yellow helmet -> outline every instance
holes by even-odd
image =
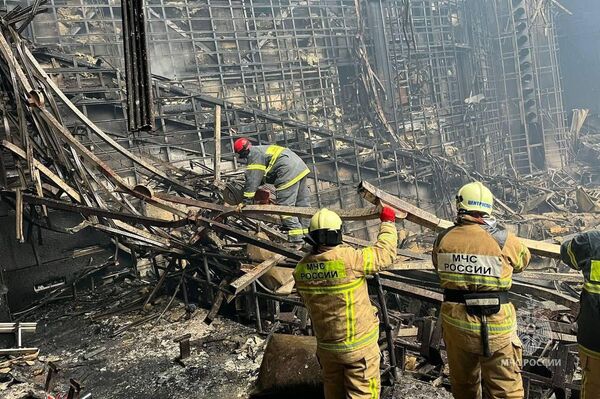
[[[459,190],[456,199],[457,210],[460,212],[461,210],[471,212],[471,211],[483,213],[489,215],[491,215],[493,208],[493,203],[494,197],[490,190],[480,182],[473,182],[465,185]]]
[[[326,208],[323,208],[315,213],[311,219],[309,227],[309,233],[318,230],[341,230],[342,225],[342,221],[340,217],[334,212]]]
[[[338,214],[326,208],[323,208],[314,214],[310,222],[309,229],[309,233],[305,240],[314,246],[318,246],[322,245],[327,246],[336,246],[342,243],[342,221]]]

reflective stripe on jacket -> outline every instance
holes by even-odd
[[[435,242],[432,254],[432,260],[444,289],[460,290],[472,292],[495,291],[508,291],[512,284],[512,274],[523,271],[528,265],[531,257],[528,248],[514,235],[506,231],[478,223],[471,217],[463,216],[457,225],[448,229],[440,234]],[[464,304],[444,302],[441,311],[444,328],[455,328],[472,337],[473,350],[481,350],[480,340],[481,322],[480,317],[469,315],[466,311]],[[516,312],[514,306],[510,303],[501,305],[499,313],[487,317],[488,330],[490,337],[490,350],[494,352],[510,342],[510,338],[516,330]]]
[[[577,337],[580,349],[589,356],[600,359],[600,338],[597,337],[600,330],[600,231],[590,231],[576,235],[573,239],[561,243],[561,260],[571,268],[582,272],[584,281],[583,290],[580,297],[580,312],[578,318],[578,332]]]
[[[379,323],[376,312],[370,301],[366,281],[367,275],[376,273],[392,263],[396,258],[398,236],[394,223],[381,223],[379,235],[375,245],[359,250],[343,245],[337,246],[322,253],[310,254],[304,257],[295,268],[294,277],[297,289],[309,311],[319,348],[333,352],[347,352],[361,349],[377,341],[379,334]]]
[[[245,176],[244,199],[253,199],[256,191],[261,184],[267,183],[274,184],[277,190],[282,190],[290,187],[309,174],[309,169],[299,156],[287,148],[276,145],[263,145],[259,146],[252,146],[247,158],[248,162]]]

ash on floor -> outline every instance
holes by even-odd
[[[419,381],[409,377],[405,376],[398,381],[393,387],[384,388],[384,389],[381,395],[381,399],[452,399],[451,393],[440,387],[436,387],[431,384]]]
[[[25,342],[40,349],[37,359],[11,362],[10,369],[5,368],[0,379],[0,397],[8,399],[25,398],[30,390],[33,397],[40,396],[40,390],[44,386],[49,362],[57,364],[60,370],[52,393],[59,395],[68,392],[70,378],[75,379],[85,387],[82,393],[91,393],[94,398],[156,399],[172,397],[228,399],[247,396],[256,378],[262,357],[264,338],[255,333],[253,329],[224,318],[218,318],[208,325],[203,322],[207,311],[199,308],[188,321],[184,307],[176,301],[157,322],[155,317],[143,324],[134,326],[115,336],[120,329],[148,316],[140,311],[97,318],[103,306],[110,307],[110,298],[118,298],[126,288],[116,287],[107,291],[83,296],[74,302],[49,305],[26,319],[38,321],[37,334]],[[179,345],[173,339],[190,333],[191,357],[177,363]],[[149,314],[160,315],[169,300],[164,299],[155,303]]]
[[[0,397],[6,399],[45,398],[43,390],[49,361],[60,367],[52,392],[55,397],[65,397],[69,389],[69,379],[73,378],[84,386],[83,395],[91,393],[93,398],[164,399],[176,397],[222,399],[247,398],[254,385],[262,359],[265,341],[255,330],[220,316],[209,325],[203,322],[207,310],[199,309],[188,320],[183,305],[175,301],[157,322],[155,317],[145,323],[128,328],[121,334],[114,336],[125,327],[148,316],[140,311],[99,317],[103,305],[109,309],[125,289],[121,287],[79,297],[77,301],[48,305],[26,319],[38,321],[37,333],[26,341],[28,346],[37,346],[40,350],[38,356],[4,362],[4,368],[0,367]],[[450,398],[445,390],[406,377],[393,390],[387,389],[381,398]],[[191,356],[178,363],[179,345],[173,340],[185,334],[190,334]],[[169,299],[164,299],[149,310],[150,314],[161,315]]]

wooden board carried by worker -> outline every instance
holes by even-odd
[[[365,181],[362,181],[359,187],[359,191],[366,200],[374,204],[384,204],[403,212],[407,214],[406,218],[407,220],[425,227],[436,230],[442,230],[453,226],[453,222],[439,218],[435,215],[419,208],[399,198],[380,189]],[[556,258],[560,258],[560,246],[556,244],[521,238],[521,240],[529,249],[534,254],[545,257]]]

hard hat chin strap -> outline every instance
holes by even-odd
[[[464,209],[460,208],[462,209],[458,209],[458,214],[461,215],[467,215],[475,217],[482,217],[486,218],[492,216],[487,213],[479,211],[473,210],[468,210]]]
[[[308,243],[314,246],[336,246],[342,244],[342,234],[341,230],[336,230],[321,229],[310,232],[309,235],[305,239]]]
[[[481,212],[475,211],[469,211],[462,209],[458,210],[458,215],[457,219],[460,224],[462,218],[463,219],[466,215],[470,217],[472,221],[475,221],[480,224],[487,224],[493,227],[496,223],[496,220],[490,215]]]

